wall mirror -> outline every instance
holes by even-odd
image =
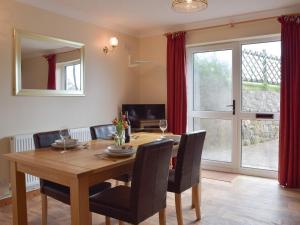
[[[84,96],[84,44],[75,42],[28,32],[21,31],[14,29],[14,35],[15,55],[14,59],[15,63],[15,78],[14,91],[15,95],[32,96]]]

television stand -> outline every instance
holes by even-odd
[[[134,128],[133,127],[132,132],[136,133],[141,132],[146,132],[155,133],[159,133],[161,132],[160,128]]]
[[[139,123],[139,128],[135,128],[131,130],[134,132],[160,132],[159,124],[159,120],[140,120]]]
[[[140,128],[159,128],[159,120],[141,120],[139,121],[140,123]]]

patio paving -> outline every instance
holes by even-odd
[[[255,145],[242,146],[242,167],[246,167],[271,170],[278,171],[278,140],[267,141],[262,143],[254,144]],[[203,158],[206,159],[217,160],[215,161],[231,162],[231,152],[230,148],[223,149],[216,147],[215,148],[205,149],[203,154]]]

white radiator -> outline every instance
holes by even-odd
[[[24,152],[32,150],[36,149],[35,148],[35,147],[32,134],[25,134],[21,135],[18,135],[11,137],[11,152]],[[39,187],[39,178],[36,177],[31,175],[26,174],[25,178],[26,180],[26,188],[27,190],[31,190]]]
[[[81,142],[91,141],[91,137],[90,128],[73,128],[69,130],[69,131],[71,138],[77,139]]]

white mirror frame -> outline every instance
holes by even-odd
[[[14,95],[19,96],[85,96],[84,92],[85,88],[84,58],[84,44],[77,42],[70,41],[58,38],[27,32],[16,29],[15,28],[13,32],[14,42],[14,85],[13,92],[14,90]],[[22,89],[22,85],[21,62],[21,37],[31,38],[30,39],[42,40],[46,41],[48,40],[60,42],[72,47],[76,48],[80,48],[81,60],[81,75],[82,73],[81,80],[83,89],[78,91],[64,90],[58,90],[26,89]]]

